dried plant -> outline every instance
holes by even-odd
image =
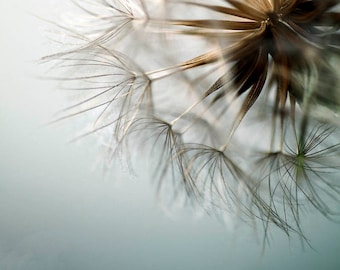
[[[137,151],[144,151],[157,158],[155,167],[159,193],[169,193],[169,183],[177,198],[182,194],[212,211],[223,212],[234,212],[244,219],[262,220],[267,237],[269,225],[274,224],[288,234],[295,231],[305,240],[301,226],[300,212],[311,206],[328,218],[336,217],[339,206],[340,146],[338,133],[340,102],[340,31],[339,0],[221,0],[212,1],[154,0],[99,0],[73,1],[74,5],[84,14],[77,16],[80,20],[58,26],[69,34],[71,47],[62,52],[46,57],[49,62],[55,62],[55,68],[66,69],[66,75],[60,78],[64,88],[74,91],[84,97],[63,112],[62,119],[86,114],[94,117],[89,133],[102,132],[110,151],[110,158],[120,149],[129,156]]]

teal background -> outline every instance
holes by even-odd
[[[123,270],[152,269],[172,270],[229,269],[314,269],[333,270],[340,269],[340,225],[325,220],[317,213],[308,213],[303,221],[306,234],[310,239],[314,249],[306,247],[303,251],[298,240],[289,240],[279,232],[273,231],[271,235],[271,245],[262,253],[261,238],[250,228],[236,221],[231,222],[232,226],[220,223],[217,219],[189,208],[171,210],[162,206],[155,196],[155,190],[142,163],[137,169],[137,175],[131,176],[123,166],[114,166],[109,176],[104,177],[96,162],[102,161],[95,136],[73,144],[67,142],[75,127],[71,123],[48,126],[43,125],[63,104],[62,94],[56,90],[54,82],[39,80],[35,77],[43,73],[45,68],[33,61],[49,52],[51,41],[46,40],[44,31],[50,27],[28,12],[48,17],[52,7],[62,10],[62,1],[13,0],[0,2],[2,13],[0,20],[1,37],[0,96],[0,269],[11,270],[94,269],[98,270],[111,269]]]

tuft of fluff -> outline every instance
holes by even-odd
[[[208,1],[158,0],[72,0],[80,14],[72,15],[76,20],[57,25],[69,35],[70,47],[65,44],[65,50],[44,58],[66,74],[59,78],[63,87],[79,95],[78,100],[63,111],[59,119],[69,119],[85,115],[91,128],[83,134],[101,133],[108,148],[108,159],[115,158],[116,152],[123,152],[132,162],[135,156],[144,157],[146,152],[154,165],[158,192],[174,200],[184,199],[200,204],[209,211],[223,215],[234,212],[243,220],[262,221],[266,240],[270,225],[276,226],[289,235],[296,233],[306,240],[301,225],[301,213],[310,208],[316,209],[326,217],[332,219],[338,216],[340,184],[340,144],[339,139],[340,85],[339,81],[340,45],[340,17],[338,0],[222,0]]]

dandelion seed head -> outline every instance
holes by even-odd
[[[85,21],[68,26],[73,37],[79,41],[78,46],[48,58],[52,61],[58,61],[57,67],[65,69],[65,77],[61,78],[67,88],[83,95],[82,99],[63,112],[62,119],[90,114],[92,127],[85,133],[102,132],[109,148],[110,160],[119,152],[125,153],[131,161],[142,152],[156,160],[154,179],[160,199],[164,195],[168,201],[194,202],[210,212],[237,214],[243,221],[262,222],[266,238],[271,225],[276,226],[288,235],[296,233],[305,240],[301,226],[301,212],[310,206],[329,218],[333,218],[336,212],[327,202],[339,208],[339,148],[338,134],[340,102],[339,65],[339,2],[335,0],[244,0],[206,1],[93,0],[85,2],[74,1]]]

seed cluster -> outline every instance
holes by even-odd
[[[121,150],[129,158],[147,154],[155,165],[155,176],[160,194],[168,195],[172,190],[173,200],[182,197],[201,204],[208,210],[224,215],[225,211],[235,213],[242,219],[261,220],[267,238],[269,225],[276,225],[288,235],[295,231],[305,240],[300,224],[300,211],[313,207],[329,219],[335,217],[339,206],[340,146],[339,138],[340,84],[340,17],[338,0],[222,0],[208,1],[101,0],[73,1],[83,14],[81,22],[59,26],[69,33],[70,43],[75,44],[64,51],[45,58],[64,70],[66,75],[60,78],[63,86],[81,96],[78,102],[63,111],[60,119],[71,118],[86,114],[90,129],[87,133],[101,133],[108,148],[109,160]]]

